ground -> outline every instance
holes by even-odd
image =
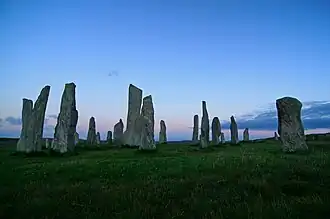
[[[196,218],[254,218],[291,218],[329,218],[330,212],[330,142],[326,138],[307,142],[311,149],[308,154],[282,154],[278,141],[268,140],[257,142],[243,143],[239,146],[219,146],[204,150],[185,144],[170,144],[158,146],[158,151],[145,153],[126,148],[114,149],[106,146],[101,150],[79,149],[77,155],[59,157],[54,156],[29,157],[11,154],[15,149],[15,142],[9,140],[0,142],[0,218],[62,218],[81,218],[96,219],[123,218],[127,219]]]

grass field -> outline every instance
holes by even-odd
[[[15,151],[15,141],[0,141],[0,219],[43,218],[83,218],[96,219],[123,218],[127,219],[172,218],[263,218],[268,219],[291,218],[330,218],[330,140],[320,138],[316,141],[309,141],[310,154],[283,154],[277,141],[270,140],[253,143],[243,143],[239,146],[228,145],[215,147],[200,151],[197,147],[184,144],[171,144],[158,146],[157,151],[148,153],[126,148],[118,149],[105,147],[101,150],[78,149],[78,154],[74,156],[53,157],[49,156],[39,157],[12,156],[11,152]]]

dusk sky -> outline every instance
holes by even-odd
[[[322,0],[143,0],[0,0],[0,72],[1,76],[0,115],[2,122],[0,126],[0,135],[5,136],[14,135],[18,137],[21,126],[9,121],[21,117],[22,98],[28,98],[35,101],[42,87],[50,84],[51,90],[46,113],[50,126],[55,124],[56,120],[50,121],[51,117],[59,113],[60,100],[65,83],[76,82],[77,104],[79,115],[78,130],[83,137],[87,130],[89,117],[95,116],[97,128],[103,136],[121,117],[126,124],[128,85],[132,83],[143,90],[143,96],[151,94],[154,102],[156,125],[154,132],[158,133],[160,119],[164,119],[167,124],[169,139],[191,139],[191,128],[194,114],[201,114],[201,101],[206,100],[210,118],[217,116],[222,120],[228,120],[231,115],[238,117],[253,112],[260,107],[274,104],[277,98],[285,96],[294,96],[303,102],[310,101],[325,101],[330,99],[330,1]],[[256,130],[254,135],[268,135],[276,129]],[[47,130],[45,135],[51,135],[53,131]],[[119,73],[109,76],[110,71]]]

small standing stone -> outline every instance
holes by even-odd
[[[99,145],[101,144],[100,134],[101,133],[97,132],[96,137],[96,144]]]
[[[76,146],[79,142],[79,133],[75,132],[74,136],[75,140],[75,142],[74,142]]]
[[[234,116],[231,116],[230,120],[231,120],[230,128],[231,136],[231,144],[234,144],[235,145],[239,143],[238,136],[238,129],[237,124],[235,120]]]
[[[249,130],[250,129],[246,128],[245,129],[243,132],[243,141],[249,141]]]
[[[89,125],[87,137],[87,144],[92,145],[93,145],[97,144],[96,139],[96,125],[95,118],[93,117],[91,117],[89,121]]]
[[[75,94],[76,94],[75,90],[76,86],[74,83],[66,83],[65,86],[64,91],[62,95],[60,107],[60,112],[57,119],[57,123],[55,127],[54,140],[52,149],[61,153],[64,153],[68,151],[73,152],[75,148],[75,138],[74,136],[76,132],[76,127],[78,120],[78,112],[76,108],[76,99]]]
[[[220,137],[221,144],[224,144],[225,143],[225,139],[224,134],[222,131]]]
[[[108,131],[107,134],[107,142],[108,144],[112,144],[112,131]]]
[[[207,109],[206,105],[206,101],[202,101],[202,113],[201,130],[201,148],[207,148],[209,143],[209,128],[210,130],[209,123],[209,118]]]
[[[192,142],[194,143],[198,143],[199,141],[198,139],[199,135],[198,137],[199,131],[199,120],[198,115],[194,115],[193,120],[193,129]]]
[[[25,98],[23,98],[22,117],[22,127],[21,131],[20,138],[17,144],[17,151],[20,152],[26,152],[26,144],[27,146],[28,142],[32,142],[31,138],[33,137],[30,133],[28,129],[30,127],[28,126],[32,115],[33,105],[33,101]]]
[[[221,128],[220,121],[218,117],[214,117],[212,121],[212,126],[211,124],[212,130],[212,144],[214,145],[218,145],[219,143],[219,138],[221,134]]]
[[[159,138],[159,142],[160,144],[164,144],[167,143],[167,138],[166,129],[166,125],[164,120],[161,120],[160,123],[160,127]]]
[[[123,132],[124,126],[121,118],[119,121],[119,122],[114,125],[114,131],[113,136],[115,145],[121,146],[123,143]]]
[[[302,103],[298,99],[291,97],[285,97],[276,100],[276,104],[278,119],[278,131],[282,145],[282,150],[285,152],[294,152],[298,150],[307,151],[308,147],[305,140],[304,129],[301,119],[301,113]]]

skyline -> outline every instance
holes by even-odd
[[[21,117],[22,98],[28,98],[35,101],[42,87],[49,84],[51,88],[46,115],[58,115],[60,102],[65,83],[75,82],[77,86],[77,108],[79,112],[78,128],[87,131],[89,117],[94,116],[99,130],[103,133],[110,129],[121,118],[126,125],[128,84],[132,83],[143,90],[143,97],[149,94],[153,96],[157,129],[161,119],[165,120],[169,133],[185,136],[191,131],[192,119],[195,114],[200,114],[202,100],[206,101],[210,119],[217,115],[222,120],[228,120],[231,115],[239,117],[249,113],[268,103],[274,103],[276,99],[285,96],[293,96],[303,102],[329,100],[330,88],[328,84],[330,77],[330,45],[327,41],[330,37],[330,3],[326,1],[301,0],[267,2],[260,0],[248,1],[176,1],[172,0],[164,1],[101,1],[73,0],[67,1],[33,0],[28,2],[4,0],[0,2],[0,25],[4,28],[0,38],[0,72],[3,82],[0,97],[0,117],[3,121],[11,117],[15,119]],[[1,126],[0,134],[6,132],[16,133],[9,127]],[[322,126],[313,128],[330,128]]]

